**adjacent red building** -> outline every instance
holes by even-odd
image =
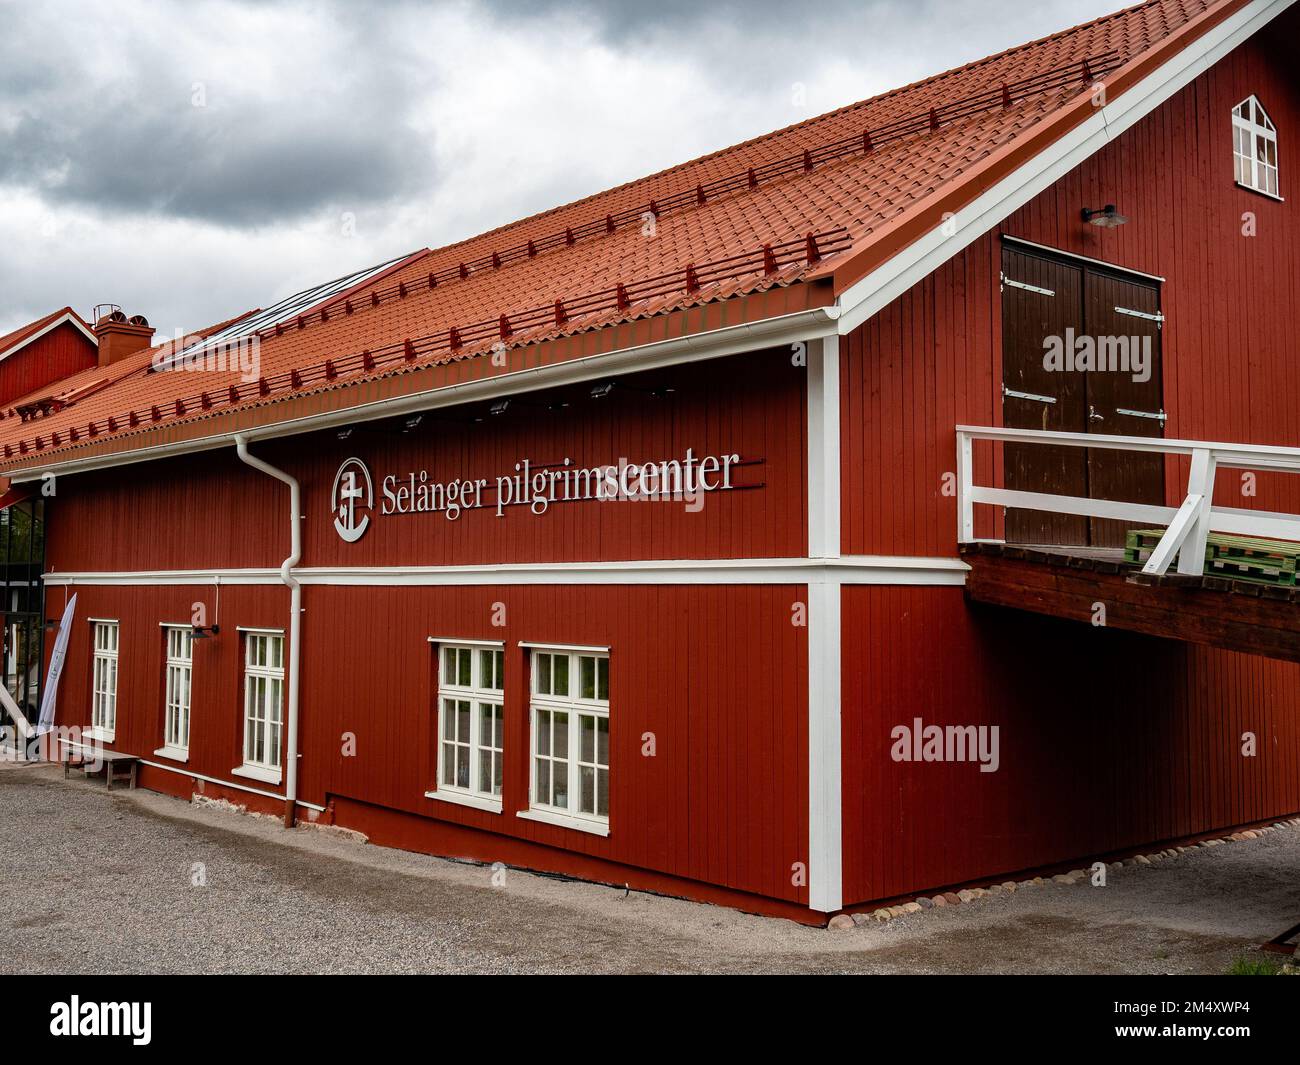
[[[553,871],[810,920],[877,902],[1113,854],[1300,812],[1300,677],[1294,662],[968,603],[959,540],[990,539],[1107,549],[1123,526],[1058,502],[1075,497],[1179,508],[1189,473],[1186,457],[1069,447],[1041,434],[999,452],[958,448],[960,425],[1296,448],[1300,418],[1289,384],[1300,347],[1300,221],[1288,196],[1300,163],[1300,90],[1291,61],[1300,18],[1283,0],[1156,0],[446,248],[414,252],[182,341],[148,348],[147,323],[104,320],[114,354],[4,402],[0,444],[12,489],[44,499],[44,616],[56,619],[77,594],[57,722],[141,759],[144,785],[186,797],[196,792],[358,829],[378,843]],[[1279,455],[1246,497],[1221,476],[1216,505],[1294,515],[1300,499]],[[1044,350],[1062,337],[1122,338],[1141,365],[1046,367]],[[1044,508],[968,511],[972,480],[1052,496]],[[942,729],[939,759],[924,747],[929,726]]]

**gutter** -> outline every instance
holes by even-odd
[[[292,571],[301,559],[301,494],[298,480],[250,453],[247,448],[247,436],[237,433],[235,440],[237,455],[242,462],[286,484],[290,491],[290,553],[281,564],[279,571],[280,580],[290,591],[290,614],[288,658],[287,741],[285,776],[285,803],[284,822],[286,827],[293,827],[297,794],[299,718],[300,647],[301,639],[301,586]]]
[[[254,429],[248,428],[133,450],[102,453],[40,465],[10,468],[8,474],[14,483],[37,481],[49,474],[69,475],[227,447],[242,437],[247,441],[277,438],[384,418],[588,381],[607,376],[718,358],[834,334],[840,308],[830,305],[631,347],[522,369],[274,423]],[[252,408],[244,414],[265,408]]]

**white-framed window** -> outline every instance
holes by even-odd
[[[1232,115],[1235,177],[1237,184],[1274,197],[1280,197],[1277,132],[1275,127],[1257,98],[1252,95],[1235,107]]]
[[[573,827],[606,832],[609,821],[609,653],[592,649],[536,648],[531,651],[530,685],[531,747],[530,813],[537,819],[552,820]]]
[[[164,678],[165,700],[164,747],[158,753],[173,757],[185,757],[188,751],[190,731],[193,644],[193,628],[187,625],[165,625],[163,629],[165,644],[165,673]]]
[[[245,647],[245,666],[243,766],[236,769],[236,773],[279,784],[281,772],[281,746],[283,727],[284,678],[284,637],[282,633],[248,631],[244,633]]]
[[[97,620],[92,622],[93,629],[92,692],[92,726],[101,739],[111,742],[115,735],[117,692],[119,637],[119,622]]]
[[[437,790],[428,796],[500,812],[504,762],[504,718],[503,714],[504,652],[499,645],[442,643],[439,649]]]

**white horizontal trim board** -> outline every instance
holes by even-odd
[[[432,644],[489,648],[504,648],[504,641],[498,641],[479,639],[470,639],[450,637],[430,636],[426,640]]]
[[[719,358],[834,334],[838,309],[831,305],[605,353],[600,353],[547,365],[515,370],[402,396],[280,422],[273,425],[244,429],[127,452],[68,458],[42,466],[15,470],[9,475],[15,484],[39,480],[49,473],[65,475],[234,446],[236,434],[245,437],[249,443],[473,402],[515,395],[629,373]]]
[[[167,758],[175,761],[184,762],[188,761],[188,748],[184,748],[164,746],[164,747],[157,749],[153,752],[155,756]]]
[[[282,782],[283,774],[281,770],[264,768],[266,767],[243,764],[230,769],[233,775],[261,781],[278,787]]]
[[[285,799],[283,795],[231,781],[213,777],[176,766],[159,763],[143,758],[137,758],[140,764],[197,780],[281,801]],[[325,813],[325,807],[295,798],[295,805]],[[66,746],[91,751],[96,749],[94,745],[63,741]]]
[[[957,557],[903,556],[843,556],[826,559],[803,558],[674,560],[476,565],[472,566],[295,568],[292,574],[304,585],[339,586],[437,586],[602,584],[617,585],[675,585],[804,584],[813,579],[846,584],[899,585],[963,585],[969,567]],[[282,585],[278,569],[205,571],[124,571],[50,572],[43,576],[49,586],[153,586],[232,584]]]
[[[1046,253],[1055,258],[1063,258],[1078,262],[1086,263],[1164,284],[1166,278],[1095,258],[1047,246],[1022,238],[1003,233],[1002,240],[1012,246]]]
[[[982,427],[960,424],[956,426],[957,434],[970,440],[1037,443],[1051,445],[1192,456],[1199,451],[1208,450],[1214,452],[1217,466],[1249,469],[1268,468],[1300,472],[1300,447],[1280,445],[1262,445],[1157,437],[1135,437],[1112,434],[1096,434],[995,427]]]
[[[1201,575],[1208,536],[1211,532],[1300,540],[1300,514],[1213,506],[1216,469],[1260,469],[1300,474],[1300,448],[1265,445],[1229,444],[1146,437],[1130,437],[1035,430],[957,427],[958,450],[958,539],[966,543],[975,539],[975,505],[987,505],[1118,520],[1168,527],[1143,569],[1148,573],[1165,573],[1175,553],[1179,558],[1179,573]],[[1191,457],[1187,491],[1180,508],[975,485],[972,480],[972,448],[975,440],[990,442],[1004,441],[1051,446],[1095,447],[1151,454],[1173,454]]]
[[[282,584],[278,569],[267,568],[255,570],[213,570],[103,571],[73,571],[62,573],[53,571],[42,575],[46,585],[80,584],[89,586],[99,584],[124,585],[210,585],[218,584],[249,585]]]
[[[1152,111],[1292,5],[1295,0],[1252,0],[1070,131],[955,214],[953,236],[946,236],[938,226],[849,287],[839,298],[841,335],[853,331],[942,265]]]
[[[610,829],[608,824],[576,816],[533,808],[517,811],[515,816],[522,819],[571,829],[605,837],[609,837]]]
[[[541,642],[519,641],[518,646],[524,649],[545,651],[586,652],[606,654],[612,649],[608,646],[548,643]]]
[[[975,486],[967,492],[970,502],[1107,519],[1113,519],[1167,526],[1177,512],[1175,508],[1151,504],[1139,504],[1086,497],[1074,497],[1044,493]]]
[[[495,814],[502,814],[502,802],[500,798],[495,798],[447,789],[425,791],[424,796],[428,799],[476,809]]]

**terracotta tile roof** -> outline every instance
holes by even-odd
[[[356,389],[375,378],[484,354],[496,343],[512,349],[553,338],[786,286],[822,285],[837,292],[937,222],[936,210],[959,195],[971,198],[981,189],[974,177],[1051,136],[1060,117],[1087,105],[1091,81],[1104,76],[1113,99],[1143,62],[1184,46],[1179,30],[1231,12],[1245,0],[1152,0],[1146,3],[436,250],[417,252],[382,277],[259,335],[257,379],[243,381],[237,369],[149,372],[160,348],[123,359],[112,384],[54,414],[25,422],[0,416],[0,445],[9,466],[50,463],[132,432],[147,436],[150,428],[278,402],[318,390]]]
[[[107,367],[95,365],[63,378],[48,383],[38,390],[16,399],[6,408],[0,411],[0,441],[9,440],[8,433],[14,432],[14,425],[31,424],[18,421],[6,427],[5,423],[16,418],[19,409],[43,400],[56,399],[62,404],[79,402],[91,393],[103,390],[140,373],[142,359],[146,367],[156,357],[165,357],[173,348],[175,340],[162,343],[138,355],[121,360]],[[251,315],[256,311],[248,311],[189,334],[189,338],[205,338]],[[92,328],[69,308],[64,308],[19,331],[28,335],[47,323],[67,313],[73,314],[88,329]]]
[[[70,315],[83,326],[89,328],[76,312],[70,307],[63,307],[0,337],[0,358],[4,357],[12,349],[16,347],[54,322],[66,315]]]

